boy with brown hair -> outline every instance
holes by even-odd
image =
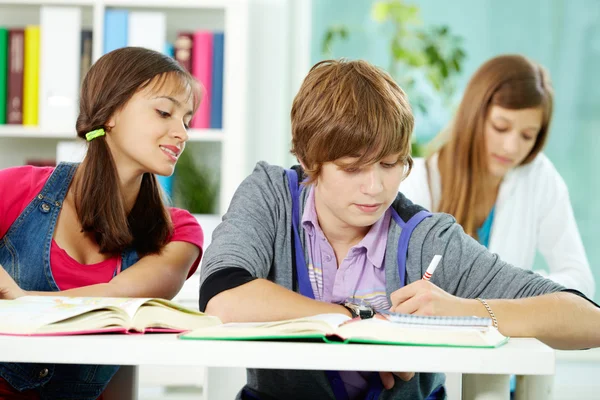
[[[200,308],[228,322],[284,320],[324,313],[339,313],[367,318],[382,309],[424,315],[468,315],[489,316],[488,308],[495,313],[501,332],[508,336],[531,336],[558,348],[582,348],[600,346],[600,338],[594,326],[600,322],[600,311],[578,293],[567,293],[563,287],[536,274],[507,264],[466,235],[450,215],[430,213],[398,193],[399,185],[411,168],[410,148],[413,118],[406,96],[389,75],[364,61],[322,61],[311,69],[294,101],[292,109],[292,151],[302,164],[290,170],[260,162],[238,189],[204,256],[201,279]],[[444,398],[444,375],[419,373],[248,370],[248,382],[237,398],[274,399]],[[430,283],[420,279],[435,254],[444,256]]]

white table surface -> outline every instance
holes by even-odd
[[[441,372],[490,374],[549,375],[555,372],[555,351],[535,339],[512,339],[505,345],[496,349],[478,349],[379,345],[273,342],[200,341],[179,340],[174,334],[147,334],[143,335],[98,335],[47,337],[28,337],[0,336],[0,361],[7,362],[64,363],[134,365],[190,365],[212,367],[230,367],[294,369]]]

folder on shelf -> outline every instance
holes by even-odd
[[[205,30],[200,30],[195,32],[193,36],[192,57],[192,69],[194,77],[199,80],[202,86],[202,97],[200,105],[191,123],[192,128],[206,129],[210,127],[210,116],[212,89],[212,70],[213,48],[213,33]]]
[[[81,57],[81,9],[77,7],[65,7],[41,6],[41,34],[42,38],[41,55],[40,98],[40,127],[61,130],[72,130],[75,124],[78,113],[78,98],[79,92]]]
[[[7,104],[7,94],[8,72],[8,29],[0,27],[0,125],[6,124]]]
[[[213,39],[213,51],[212,74],[212,91],[210,109],[210,128],[215,129],[222,129],[223,90],[224,58],[224,32],[215,32]]]
[[[154,50],[163,53],[165,52],[166,36],[166,17],[164,13],[159,12],[133,11],[129,13],[128,26],[128,32],[127,45],[130,46],[142,47]]]
[[[32,126],[38,126],[39,99],[40,63],[40,26],[27,26],[25,29],[24,55],[23,84],[23,125]]]
[[[24,42],[24,29],[10,29],[9,34],[8,74],[7,83],[7,124],[22,124],[23,120],[22,114],[23,112],[23,90]]]
[[[104,30],[104,44],[103,55],[113,50],[127,46],[128,40],[128,10],[112,9],[108,9],[105,11]]]

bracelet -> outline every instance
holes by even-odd
[[[498,329],[498,322],[496,317],[494,313],[491,308],[486,301],[480,298],[476,298],[486,309],[490,316],[492,320],[494,328]]]

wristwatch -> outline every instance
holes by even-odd
[[[362,302],[351,301],[347,301],[342,304],[345,308],[349,310],[353,318],[367,319],[372,318],[375,314],[374,310],[368,303]]]

